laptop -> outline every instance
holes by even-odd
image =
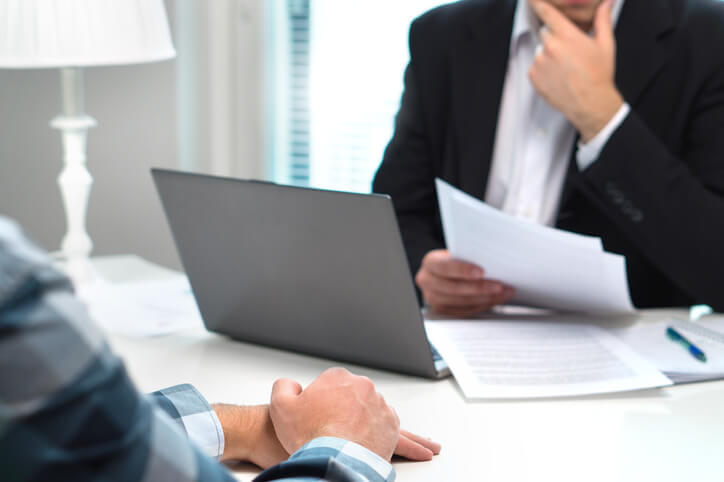
[[[152,168],[152,174],[181,259],[207,329],[243,341],[428,378],[441,378],[450,374],[445,363],[434,351],[428,341],[390,196],[371,194],[356,194],[286,186],[265,182],[233,179]]]

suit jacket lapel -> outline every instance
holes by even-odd
[[[670,52],[669,41],[671,37],[666,35],[676,26],[670,2],[659,0],[644,1],[638,0],[627,0],[624,4],[616,28],[617,53],[616,64],[616,86],[635,112],[637,101],[665,64]],[[560,204],[562,212],[568,202],[576,184],[581,182],[576,160],[576,149],[574,145],[566,180]]]
[[[670,37],[664,35],[673,30],[675,24],[670,2],[659,0],[646,1],[636,0],[628,0],[624,4],[616,30],[617,48],[616,71],[616,84],[626,101],[635,109],[636,102],[649,83],[653,81],[656,75],[664,65],[669,56],[670,49],[669,44]]]
[[[507,65],[515,4],[515,0],[481,0],[479,8],[470,18],[466,30],[462,31],[456,49],[452,54],[453,130],[457,147],[458,175],[457,184],[465,191],[481,199],[484,195],[491,163],[500,103]]]

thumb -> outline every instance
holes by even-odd
[[[302,388],[300,384],[290,379],[283,378],[278,380],[273,384],[271,398],[272,403],[279,402],[286,399],[291,399],[295,398],[302,393]]]
[[[612,11],[613,0],[605,0],[598,6],[594,21],[594,37],[597,43],[611,53],[615,50],[615,41],[613,29],[612,14],[611,9]]]

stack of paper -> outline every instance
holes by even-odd
[[[425,325],[429,339],[446,361],[467,398],[529,398],[571,396],[617,392],[672,385],[671,381],[652,364],[614,336],[596,326],[583,324],[505,320],[446,320],[442,321],[426,321]]]
[[[203,323],[187,278],[183,276],[177,276],[165,280],[118,283],[99,282],[93,285],[84,287],[79,290],[78,295],[86,304],[92,318],[101,326],[111,332],[131,336],[157,336],[188,329],[202,327]]]
[[[447,247],[453,257],[476,264],[484,269],[487,278],[499,280],[514,287],[517,295],[512,303],[568,311],[599,312],[626,312],[634,310],[629,295],[624,257],[604,252],[600,239],[559,230],[517,219],[487,205],[438,179],[437,191]]]

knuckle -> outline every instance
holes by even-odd
[[[283,405],[285,402],[286,397],[283,396],[277,392],[277,385],[275,384],[272,388],[272,393],[270,397],[270,405]]]
[[[422,265],[424,266],[428,266],[437,262],[445,258],[445,252],[442,250],[432,250],[427,253],[423,258]]]
[[[400,424],[400,420],[398,415],[395,409],[390,406],[386,406],[386,417],[390,426],[394,428],[395,431],[399,431]]]
[[[389,407],[391,411],[393,419],[395,426],[399,429],[400,424],[400,420],[399,416],[397,412],[393,407]]]
[[[540,56],[536,56],[536,57],[533,64],[529,70],[528,75],[529,79],[535,83],[538,79],[539,77],[540,61],[541,63]]]
[[[543,50],[548,56],[553,57],[557,57],[561,51],[561,43],[555,39],[549,38],[543,45]]]
[[[358,376],[357,378],[357,382],[358,384],[363,390],[367,392],[374,391],[375,387],[373,381],[369,378],[365,376]]]
[[[324,372],[324,376],[325,375],[331,376],[337,378],[344,377],[349,375],[349,373],[345,368],[339,367],[333,367],[328,369]]]
[[[285,383],[287,383],[288,379],[283,378],[279,378],[281,379],[278,379],[273,383],[272,388],[273,393],[277,390]]]
[[[428,284],[429,276],[426,270],[422,268],[417,272],[417,273],[415,277],[415,281],[418,286],[423,287],[427,285]]]

